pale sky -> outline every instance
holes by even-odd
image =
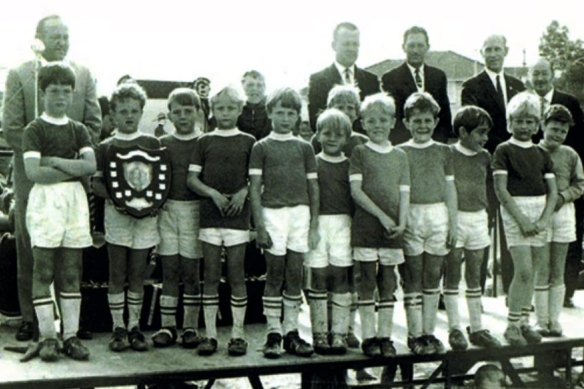
[[[99,94],[109,94],[118,78],[127,73],[136,78],[185,81],[204,75],[212,79],[212,90],[227,84],[238,84],[243,71],[256,69],[265,74],[269,89],[285,85],[299,88],[306,85],[310,74],[331,64],[334,57],[331,47],[332,29],[341,21],[351,21],[361,29],[361,48],[357,65],[364,67],[389,58],[403,58],[401,46],[403,32],[413,25],[425,26],[430,36],[431,50],[451,50],[475,59],[480,59],[479,49],[485,37],[494,33],[506,34],[510,50],[506,65],[522,65],[525,49],[528,63],[536,59],[539,40],[545,29],[554,19],[569,27],[571,39],[584,38],[581,1],[558,0],[525,2],[501,0],[475,2],[454,0],[431,1],[425,0],[397,2],[386,0],[330,1],[308,0],[268,1],[250,0],[231,1],[225,0],[190,1],[166,0],[157,2],[115,1],[15,0],[0,11],[0,68],[10,67],[33,57],[30,48],[36,24],[41,17],[55,13],[62,15],[70,27],[70,45],[69,58],[88,66],[97,78]]]

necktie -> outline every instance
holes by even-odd
[[[349,68],[345,68],[344,74],[345,82],[346,85],[350,85],[352,84],[351,77],[351,70]]]
[[[417,68],[416,67],[414,76],[416,85],[419,91],[423,90],[423,85],[421,77],[419,68]]]
[[[540,97],[541,111],[541,115],[542,121],[543,119],[547,104],[545,97],[541,96]]]
[[[506,102],[504,96],[502,88],[500,81],[500,77],[498,74],[496,77],[496,84],[497,94],[502,104],[504,108],[506,106]]]

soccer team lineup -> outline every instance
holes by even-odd
[[[563,335],[561,311],[574,292],[567,287],[566,260],[582,257],[582,195],[584,190],[582,109],[573,96],[554,89],[552,65],[542,58],[529,68],[530,88],[502,70],[507,49],[505,36],[487,36],[481,48],[486,68],[462,84],[461,109],[451,113],[445,71],[423,63],[429,47],[427,30],[414,26],[403,33],[404,62],[379,77],[355,65],[359,46],[359,28],[348,21],[337,25],[331,36],[335,57],[332,65],[311,75],[306,99],[295,88],[280,88],[267,95],[264,75],[256,70],[244,71],[240,89],[229,85],[210,94],[210,80],[201,76],[189,87],[176,87],[167,97],[168,118],[175,131],[146,134],[138,129],[148,97],[140,82],[125,75],[108,98],[98,98],[90,70],[68,58],[68,27],[58,15],[40,19],[35,36],[42,44],[36,58],[10,70],[6,82],[2,123],[4,138],[14,153],[15,234],[18,257],[19,299],[23,321],[15,337],[33,343],[26,358],[92,360],[80,333],[81,282],[83,250],[94,243],[96,232],[104,234],[109,264],[107,300],[113,325],[107,347],[111,352],[142,351],[179,345],[204,356],[222,353],[235,357],[246,355],[250,346],[272,360],[287,353],[302,357],[343,354],[353,348],[370,357],[395,357],[394,307],[403,304],[407,329],[406,345],[414,355],[440,354],[450,350],[529,345]],[[507,303],[506,329],[500,334],[483,327],[483,295],[493,227],[501,229],[500,252]],[[248,297],[244,268],[248,244],[260,248],[266,271],[261,303],[266,321],[263,345],[248,345],[245,322]],[[159,299],[161,328],[147,337],[140,327],[146,270],[153,251],[162,263],[162,292]],[[230,288],[229,304],[233,320],[227,345],[218,342],[219,283],[225,276]],[[311,337],[300,336],[299,317],[303,301],[308,303]],[[438,306],[444,302],[449,338],[436,337]],[[61,332],[55,327],[54,296],[60,312]]]

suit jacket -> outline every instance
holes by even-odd
[[[571,113],[574,121],[574,125],[570,130],[564,143],[574,149],[583,161],[584,159],[584,115],[580,103],[575,96],[559,91],[555,89],[552,95],[551,104],[560,104],[566,107]]]
[[[308,107],[310,124],[313,130],[316,131],[316,121],[319,113],[327,107],[327,99],[329,91],[336,85],[344,84],[342,78],[334,64],[333,64],[317,73],[311,75],[309,80],[308,93]],[[355,66],[355,72],[354,77],[357,85],[360,90],[360,96],[361,100],[367,96],[380,92],[379,83],[377,76],[370,72]]]
[[[490,115],[493,121],[493,127],[489,134],[489,140],[484,147],[492,154],[497,146],[511,137],[507,130],[506,109],[502,104],[498,96],[494,85],[486,71],[482,71],[481,73],[467,80],[463,83],[461,95],[461,101],[462,105],[476,105],[486,110]],[[504,75],[506,85],[507,99],[509,100],[518,93],[525,90],[525,87],[521,81],[509,75]]]
[[[29,61],[9,71],[6,81],[2,125],[7,144],[19,155],[22,150],[22,136],[25,128],[34,118],[34,92],[35,80],[34,73],[35,61]],[[71,62],[76,78],[72,104],[67,114],[71,119],[81,122],[87,126],[93,143],[98,144],[101,127],[101,111],[97,100],[95,82],[89,70],[85,67]],[[43,104],[39,94],[39,116],[43,109]]]
[[[381,79],[382,89],[388,93],[395,99],[396,107],[396,124],[390,135],[390,139],[393,144],[398,144],[406,141],[412,137],[403,123],[404,111],[404,104],[407,98],[413,93],[418,91],[417,87],[406,62],[401,65],[392,69],[383,75]],[[424,67],[424,85],[425,91],[431,94],[440,106],[439,122],[433,136],[435,140],[446,143],[451,135],[452,131],[450,103],[447,93],[447,80],[446,75],[442,70],[425,64]]]

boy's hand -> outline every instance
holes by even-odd
[[[216,206],[219,210],[222,216],[225,216],[225,212],[227,209],[230,203],[228,198],[219,192],[215,191],[211,198]]]
[[[257,228],[256,231],[256,244],[259,248],[264,249],[270,248],[271,247],[273,243],[269,234],[266,230],[265,228]]]
[[[386,231],[391,234],[392,229],[396,227],[396,223],[393,220],[393,219],[386,215],[383,215],[383,216],[379,218],[379,220],[383,227]]]
[[[447,237],[447,243],[446,241],[447,248],[452,249],[456,248],[457,236],[457,226],[449,225],[449,227]]]
[[[247,188],[245,188],[232,195],[226,210],[225,211],[226,215],[230,217],[239,215],[242,211],[244,206],[247,199],[247,195],[248,193]]]
[[[536,235],[538,231],[536,224],[526,219],[519,222],[520,229],[524,236],[529,237]]]
[[[308,241],[310,250],[313,250],[317,248],[320,240],[320,236],[318,231],[318,227],[311,227],[309,230],[309,239]]]
[[[388,237],[391,239],[395,239],[400,238],[403,234],[405,230],[405,225],[398,225],[396,226],[391,228],[389,232]]]
[[[549,226],[549,220],[540,219],[535,223],[535,227],[536,227],[538,233],[546,230]]]
[[[556,205],[555,206],[554,211],[558,211],[565,203],[565,199],[564,198],[560,193],[557,197]]]

